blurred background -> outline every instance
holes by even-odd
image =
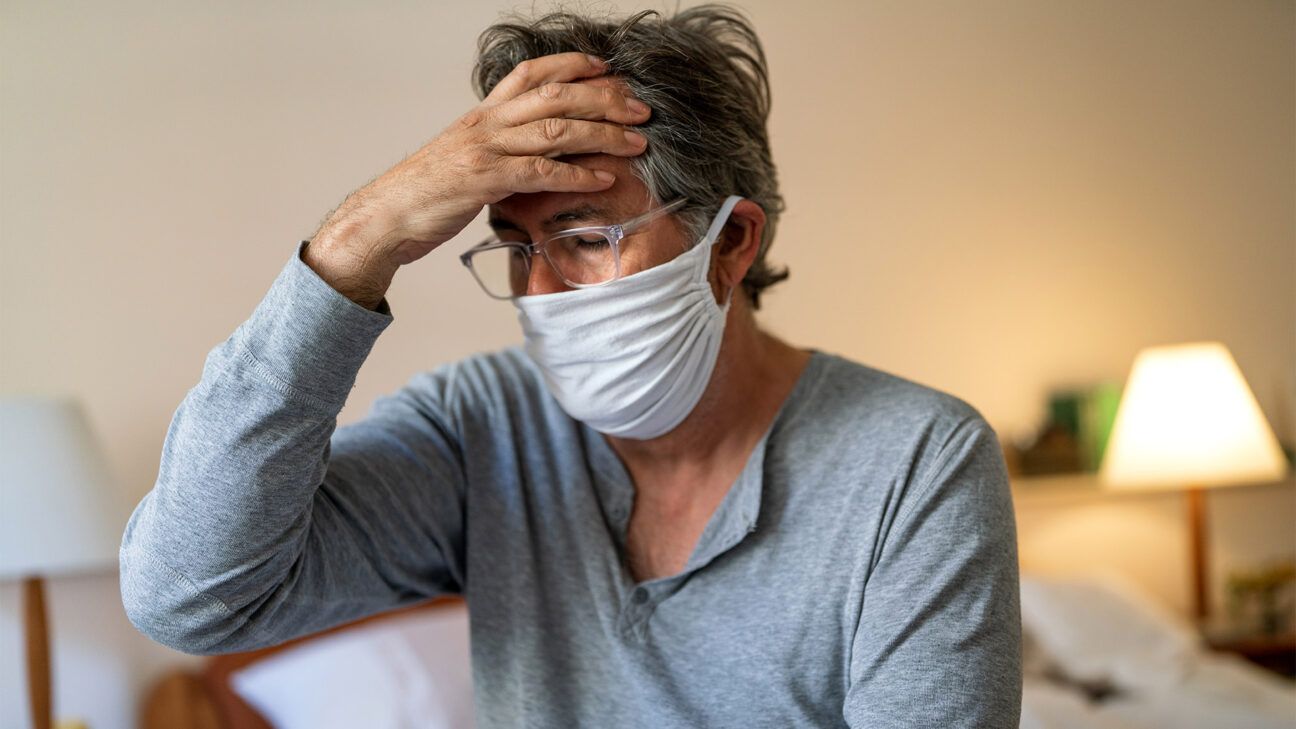
[[[772,143],[787,207],[770,258],[792,275],[762,298],[761,322],[793,344],[824,349],[957,395],[980,410],[998,433],[1013,472],[1023,573],[1060,580],[1095,571],[1112,573],[1223,652],[1283,670],[1294,654],[1291,562],[1296,559],[1296,491],[1290,475],[1204,491],[1206,604],[1217,630],[1195,621],[1189,500],[1180,488],[1112,490],[1094,474],[1135,358],[1146,347],[1206,341],[1225,344],[1286,460],[1296,444],[1296,6],[1288,0],[742,1],[767,51],[773,91]],[[200,377],[205,356],[248,317],[297,246],[347,194],[408,155],[476,103],[468,81],[477,35],[504,12],[532,5],[494,2],[58,3],[4,0],[0,19],[0,395],[75,398],[103,453],[103,470],[128,510],[154,485],[165,432],[176,407]],[[55,717],[100,729],[136,727],[144,701],[162,677],[205,662],[152,643],[132,628],[123,611],[113,562],[45,580]],[[487,234],[483,215],[454,241],[399,274],[388,297],[395,318],[363,368],[339,423],[360,419],[375,397],[399,388],[415,371],[521,340],[512,306],[484,297],[455,255]],[[28,726],[21,581],[12,573],[0,584],[0,728]],[[672,5],[618,2],[567,6],[620,13]]]

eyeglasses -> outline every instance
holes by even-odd
[[[504,241],[493,235],[461,254],[460,260],[470,271],[486,293],[493,298],[506,300],[525,296],[528,284],[532,258],[538,250],[550,266],[569,287],[586,288],[607,285],[621,276],[620,243],[624,237],[657,218],[678,209],[687,202],[686,198],[679,198],[620,225],[580,227],[561,231],[537,243],[518,241]]]

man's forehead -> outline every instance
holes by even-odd
[[[488,211],[491,226],[497,228],[522,229],[526,226],[536,225],[545,230],[568,227],[573,223],[590,224],[600,223],[605,224],[623,222],[622,201],[604,191],[596,193],[559,193],[555,192],[516,194],[489,206]]]

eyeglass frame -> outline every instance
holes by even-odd
[[[586,226],[563,230],[546,237],[538,243],[522,241],[504,241],[494,234],[460,254],[459,258],[488,296],[498,300],[510,300],[527,295],[497,296],[493,294],[471,263],[472,256],[481,252],[509,247],[521,249],[527,256],[528,274],[536,251],[540,252],[551,269],[569,286],[576,288],[593,288],[609,284],[621,278],[621,266],[620,243],[622,239],[644,225],[679,208],[688,202],[688,198],[680,197],[623,223],[604,226]],[[598,233],[608,241],[613,252],[614,262],[614,274],[612,278],[598,283],[584,284],[570,281],[552,261],[547,253],[546,244],[560,238]]]

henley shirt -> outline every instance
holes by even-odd
[[[363,420],[339,427],[336,420],[375,341],[393,320],[388,301],[369,311],[336,291],[304,263],[302,240],[251,316],[207,355],[201,378],[179,404],[165,437],[156,484],[137,505],[125,529],[120,552],[121,595],[129,620],[149,638],[185,653],[204,655],[259,649],[368,615],[449,594],[462,595],[468,607],[476,721],[480,727],[1018,727],[1021,694],[1019,576],[1010,486],[996,434],[974,407],[952,395],[818,349],[711,518],[681,573],[637,582],[626,565],[626,533],[636,487],[603,435],[565,414],[520,346],[479,354],[417,373],[396,391],[376,399]]]

